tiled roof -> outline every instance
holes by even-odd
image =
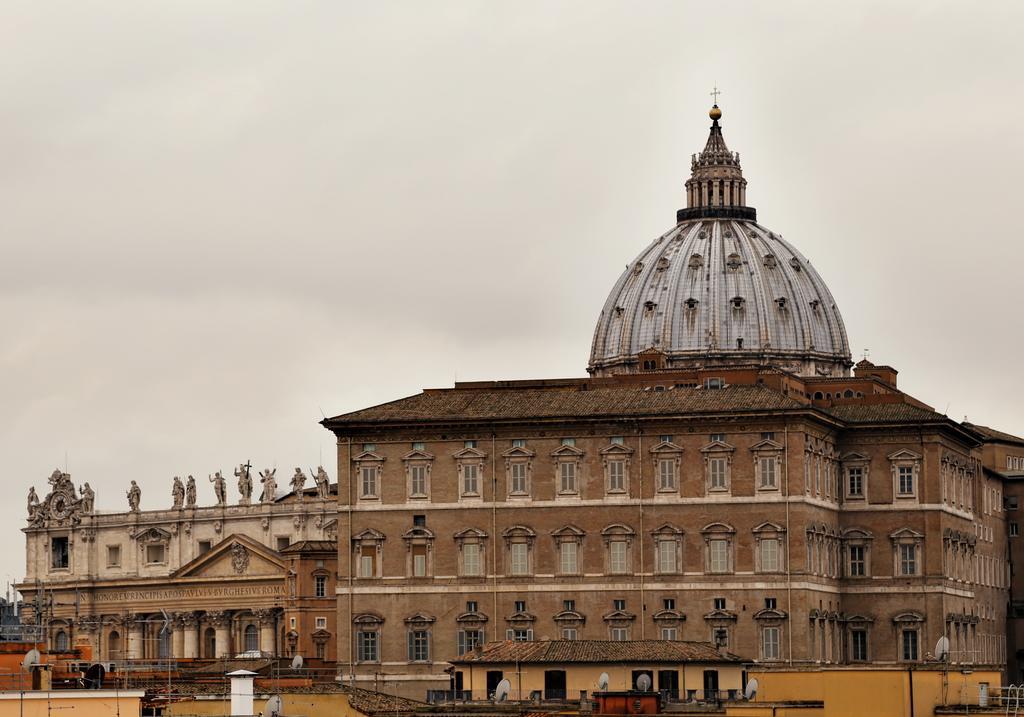
[[[692,662],[707,663],[740,662],[742,658],[730,653],[723,655],[710,643],[702,642],[652,640],[617,641],[587,640],[548,640],[527,642],[504,641],[487,643],[478,649],[452,661],[456,664],[465,663],[626,663],[675,663]]]
[[[337,552],[337,544],[331,541],[319,540],[306,540],[290,544],[279,552],[283,554],[315,552]]]
[[[348,695],[350,704],[359,712],[370,716],[379,713],[404,714],[426,711],[430,707],[425,703],[396,696],[334,683],[315,683],[308,685],[290,685],[271,688],[269,684],[257,684],[254,690],[257,699],[262,699],[270,693],[281,694],[329,694],[344,693]],[[180,698],[196,695],[230,697],[230,687],[226,679],[213,682],[197,682],[177,679],[169,686],[166,680],[155,680],[141,685],[149,695],[164,695],[169,693]]]
[[[965,421],[962,425],[979,434],[991,441],[1004,442],[1020,445],[1024,445],[1024,438],[1023,438],[985,426],[970,423]]]
[[[936,412],[907,403],[900,403],[858,404],[853,403],[821,409],[845,422],[854,424],[861,423],[910,423],[944,421],[949,418]]]
[[[765,386],[729,386],[723,389],[671,388],[661,391],[634,386],[590,388],[578,385],[568,387],[497,389],[438,389],[327,419],[323,422],[327,427],[366,423],[390,423],[449,420],[514,420],[518,419],[653,415],[768,410],[804,407],[801,403]]]
[[[353,687],[345,686],[341,689],[349,695],[349,701],[353,708],[364,714],[371,715],[378,713],[400,713],[419,712],[430,708],[428,704],[397,696]]]

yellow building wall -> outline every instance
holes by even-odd
[[[75,717],[108,717],[119,714],[123,717],[137,717],[141,715],[143,692],[138,690],[120,692],[110,691],[61,690],[52,692],[0,693],[0,717],[52,717],[57,714],[69,714]]]
[[[902,669],[844,669],[767,671],[750,670],[749,678],[758,680],[757,703],[800,701],[824,701],[823,717],[861,717],[866,714],[881,717],[904,717],[910,715],[912,683],[914,712],[918,717],[932,714],[937,706],[962,703],[977,704],[980,682],[995,688],[1001,684],[1001,672],[994,670],[979,670],[966,674],[958,669],[943,670],[937,669],[910,670]]]
[[[343,693],[290,693],[282,692],[283,713],[303,715],[303,717],[364,717],[361,713],[352,708],[348,700],[348,696]],[[230,712],[230,698],[219,698],[213,699],[190,699],[174,703],[163,713],[171,717],[222,717]],[[254,701],[254,712],[267,714],[265,697],[255,696]],[[73,717],[81,717],[77,713]]]
[[[456,672],[463,672],[463,690],[472,691],[474,699],[484,699],[487,685],[486,673],[493,670],[502,672],[504,678],[509,680],[512,689],[508,699],[528,699],[531,691],[544,690],[544,673],[549,670],[565,670],[567,698],[576,699],[582,689],[591,694],[597,690],[598,679],[603,672],[608,672],[609,679],[608,691],[629,690],[632,685],[633,671],[648,670],[653,674],[654,689],[658,689],[658,672],[664,670],[675,670],[679,675],[679,693],[685,697],[686,689],[703,691],[703,674],[706,669],[718,670],[719,690],[742,690],[743,666],[727,664],[715,665],[679,665],[657,664],[604,665],[598,664],[520,664],[517,671],[516,664],[481,664],[456,666]]]

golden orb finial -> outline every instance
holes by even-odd
[[[722,115],[722,112],[716,103],[709,112],[709,116],[712,120],[716,121],[720,119]]]

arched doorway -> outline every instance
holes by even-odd
[[[259,631],[256,625],[252,624],[248,624],[244,630],[244,638],[243,643],[245,652],[252,652],[259,651]]]
[[[107,645],[108,644],[107,650],[108,658],[112,660],[119,660],[122,658],[121,651],[121,636],[117,630],[113,630],[109,633]]]
[[[204,630],[203,637],[204,657],[211,659],[216,657],[216,632],[214,628],[209,627]]]

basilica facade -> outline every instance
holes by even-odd
[[[986,438],[974,427],[953,421],[898,388],[896,369],[864,360],[854,365],[841,314],[823,279],[796,247],[760,223],[747,198],[739,156],[726,147],[717,106],[705,149],[694,157],[675,225],[640,251],[613,286],[597,320],[587,378],[460,383],[323,421],[338,436],[338,672],[344,679],[373,680],[383,673],[419,686],[447,687],[446,663],[487,640],[698,640],[766,664],[901,664],[930,660],[940,635],[951,641],[947,659],[956,664],[1005,665],[1005,625],[1009,580],[1002,477],[987,465]]]

